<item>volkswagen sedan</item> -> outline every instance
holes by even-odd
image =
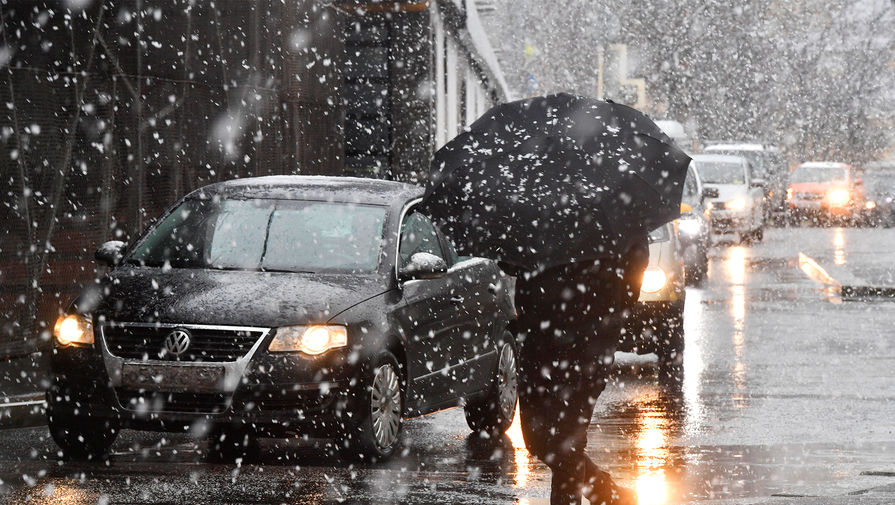
[[[52,385],[47,395],[50,433],[68,457],[104,458],[121,428],[209,434],[211,451],[237,455],[253,437],[303,436],[334,439],[345,453],[367,460],[385,460],[396,450],[403,419],[463,404],[469,425],[476,431],[499,435],[511,424],[516,402],[515,346],[510,331],[515,314],[512,297],[514,281],[489,260],[461,257],[420,208],[421,188],[380,180],[290,176],[246,179],[207,186],[184,197],[130,247],[116,241],[99,247],[96,258],[112,267],[95,289],[87,289],[55,323]]]

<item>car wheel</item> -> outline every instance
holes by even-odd
[[[471,398],[467,401],[465,408],[465,416],[469,427],[483,438],[492,438],[497,439],[503,435],[512,423],[515,413],[518,395],[517,353],[512,334],[506,331],[501,345],[494,377],[487,391],[483,396]]]
[[[82,461],[106,461],[109,456],[109,452],[118,435],[119,429],[116,423],[110,420],[101,420],[72,413],[60,413],[56,408],[48,406],[48,426],[51,436],[62,452],[63,458]]]
[[[376,462],[385,461],[395,453],[400,441],[400,435],[403,419],[404,383],[398,362],[394,355],[388,352],[383,352],[370,371],[364,382],[364,387],[360,400],[357,404],[361,421],[354,427],[345,433],[338,445],[343,457],[357,461]]]

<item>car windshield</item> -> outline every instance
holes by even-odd
[[[738,156],[746,159],[750,164],[755,173],[755,177],[761,177],[765,175],[764,166],[764,159],[761,151],[749,150],[725,149],[710,150],[711,154],[716,154]]]
[[[169,214],[156,226],[127,259],[129,263],[155,267],[188,268],[204,268],[230,270],[312,272],[324,271],[366,272],[375,270],[378,266],[386,211],[384,207],[330,202],[262,199],[189,199]]]
[[[791,181],[795,183],[825,183],[829,182],[844,183],[848,180],[848,172],[845,168],[833,166],[823,166],[801,165],[794,170],[791,177]]]
[[[738,163],[710,161],[696,161],[695,164],[701,179],[704,183],[713,184],[733,184],[740,185],[745,184],[745,172],[742,165]]]

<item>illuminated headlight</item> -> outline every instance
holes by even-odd
[[[657,266],[648,266],[645,271],[641,287],[642,292],[653,293],[657,292],[663,288],[667,281],[667,277],[663,269]]]
[[[94,344],[94,334],[91,319],[85,316],[76,314],[66,315],[62,314],[57,320],[54,326],[54,337],[59,345],[64,347],[69,346],[86,346]]]
[[[875,209],[877,205],[875,201],[871,200],[869,200],[865,203],[865,207],[868,211],[869,210]]]
[[[827,195],[827,200],[831,205],[836,206],[844,206],[848,204],[850,200],[850,195],[848,189],[834,189],[829,191]]]
[[[698,219],[681,219],[679,223],[678,227],[681,234],[692,236],[697,235],[702,231],[702,225]]]
[[[787,200],[792,200],[793,196],[793,190],[792,188],[788,188],[787,190],[786,197]]]
[[[300,352],[310,355],[318,355],[335,348],[347,346],[347,330],[345,326],[322,325],[314,326],[295,326],[279,328],[269,347],[269,352]]]
[[[738,211],[746,209],[746,199],[743,197],[739,197],[729,201],[725,203],[725,207],[727,210],[731,210]]]

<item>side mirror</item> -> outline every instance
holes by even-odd
[[[416,279],[432,279],[439,278],[445,275],[447,271],[447,264],[442,258],[430,253],[420,252],[412,255],[410,261],[399,272],[399,281],[406,281]]]
[[[708,198],[718,198],[720,195],[718,189],[714,187],[705,187],[702,193],[703,197]]]
[[[751,182],[750,186],[754,188],[764,188],[767,184],[766,180],[765,179],[755,178],[757,179],[752,179]]]
[[[102,244],[96,251],[94,257],[98,263],[111,267],[116,266],[121,261],[126,246],[124,242],[120,241],[109,241]]]

